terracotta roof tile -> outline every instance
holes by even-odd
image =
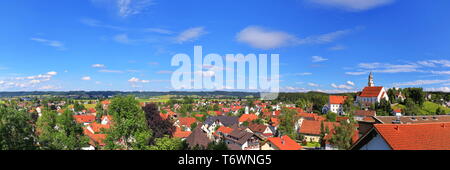
[[[376,130],[391,147],[392,149],[397,150],[450,150],[450,123],[425,123],[423,124],[375,124],[374,126]]]

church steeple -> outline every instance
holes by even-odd
[[[370,87],[374,87],[375,86],[374,83],[373,78],[373,74],[374,73],[370,72],[368,80],[368,86]]]

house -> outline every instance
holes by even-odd
[[[298,131],[300,135],[303,135],[306,142],[320,142],[321,129],[321,125],[323,122],[324,127],[329,129],[330,133],[334,128],[335,126],[339,126],[339,123],[335,122],[316,121],[314,120],[303,120],[303,121]]]
[[[376,116],[376,111],[370,110],[356,110],[353,114],[354,120],[359,121],[364,121],[369,120],[366,118],[370,117],[370,118],[374,116]]]
[[[272,137],[275,133],[269,126],[261,124],[250,124],[247,130],[250,132],[254,133],[255,135],[259,135],[261,138]]]
[[[409,124],[375,124],[373,128],[364,136],[357,141],[351,148],[353,150],[450,150],[450,123],[446,122],[447,123],[431,123]]]
[[[272,137],[268,138],[266,142],[261,146],[261,150],[301,150],[302,148],[302,146],[290,138],[289,136],[285,135],[281,137]]]
[[[96,120],[96,116],[92,115],[73,115],[73,117],[77,123],[85,125],[87,125],[95,121]]]
[[[183,140],[184,140],[191,135],[192,132],[190,131],[183,131],[180,127],[176,127],[175,133],[174,131],[173,134],[172,134],[174,138],[179,138]]]
[[[191,117],[180,117],[174,124],[174,126],[181,128],[184,131],[191,131],[191,128],[192,124],[196,123],[197,120],[195,118]]]
[[[369,106],[373,104],[379,102],[377,103],[381,102],[382,99],[389,100],[389,98],[386,91],[384,87],[380,86],[375,86],[373,82],[373,75],[371,72],[369,76],[369,81],[368,86],[367,86],[357,95],[356,102],[360,104],[365,106]]]
[[[400,109],[395,109],[392,111],[392,115],[397,116],[402,116],[402,110]]]
[[[239,123],[240,125],[245,122],[249,122],[249,123],[253,121],[254,120],[258,119],[258,116],[254,114],[242,114],[240,118],[239,119]]]
[[[238,146],[239,150],[260,150],[260,142],[261,138],[258,137],[258,136],[253,133],[249,132],[244,129],[236,128],[234,128],[233,131],[224,137],[225,141],[225,142],[227,145],[231,145]],[[236,147],[233,149],[237,149]]]
[[[201,127],[203,131],[205,131],[210,139],[213,139],[213,136],[212,136],[216,129],[217,128],[218,128],[221,126],[226,126],[230,127],[234,125],[238,125],[239,124],[238,120],[239,118],[235,116],[208,116]]]
[[[423,115],[421,116],[375,116],[374,118],[376,122],[376,123],[383,124],[409,124],[428,123],[448,122],[450,122],[450,115]]]
[[[202,125],[201,124],[195,128],[192,132],[186,139],[186,143],[187,143],[189,148],[193,149],[194,148],[207,148],[208,144],[212,142],[208,136],[202,129]]]
[[[336,96],[330,95],[329,97],[329,101],[327,105],[326,104],[325,109],[321,109],[327,113],[329,111],[340,115],[344,115],[345,114],[343,109],[343,105],[345,102],[346,99],[347,101],[348,96]]]

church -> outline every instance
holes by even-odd
[[[356,100],[357,103],[367,106],[369,106],[373,104],[378,102],[379,103],[382,99],[389,100],[389,98],[386,91],[384,87],[380,86],[375,86],[373,78],[373,73],[371,72],[368,79],[368,86],[365,87],[362,91],[363,92],[358,93]]]

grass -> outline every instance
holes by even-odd
[[[309,142],[305,145],[302,146],[306,147],[320,147],[320,143],[314,142]]]
[[[449,114],[450,112],[450,108],[445,107],[435,103],[427,101],[428,102],[424,102],[423,107],[421,109],[424,113],[433,114],[434,114],[437,108],[440,108],[444,110],[446,114]]]
[[[424,102],[423,106],[419,109],[419,113],[416,114],[421,115],[434,115],[437,108],[439,108],[439,107],[444,110],[446,114],[449,114],[450,112],[450,108],[445,107],[438,104],[431,102],[427,101],[425,102]],[[405,109],[406,107],[407,106],[400,104],[396,104],[398,105],[392,106],[392,109]]]

